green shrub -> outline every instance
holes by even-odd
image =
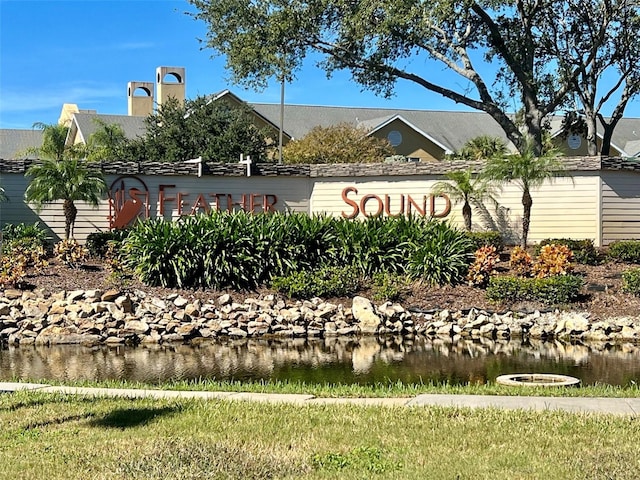
[[[610,244],[608,248],[608,257],[614,259],[632,263],[640,263],[640,240],[627,240],[625,241],[620,241]]]
[[[443,222],[431,222],[424,232],[423,237],[413,243],[408,264],[408,273],[410,277],[434,285],[456,284],[464,280],[473,258],[473,244],[469,237],[463,232],[458,230]]]
[[[292,298],[331,297],[336,297],[350,295],[358,291],[360,287],[360,279],[357,268],[353,266],[338,267],[325,265],[318,270],[310,271],[301,271],[292,273],[288,275],[274,278],[272,282],[272,287],[278,291]]]
[[[85,262],[89,254],[88,250],[74,239],[67,239],[55,244],[53,252],[55,257],[62,263],[67,266],[73,268],[77,268],[84,262]]]
[[[109,247],[109,242],[116,242],[121,243],[128,235],[130,231],[129,229],[118,229],[118,230],[94,232],[88,235],[85,245],[91,256],[99,258],[105,258]]]
[[[373,300],[377,302],[396,301],[402,298],[404,292],[407,288],[410,282],[405,275],[404,275],[383,271],[376,273],[372,276],[371,283],[372,294]]]
[[[509,303],[526,299],[530,296],[531,286],[531,281],[525,282],[521,277],[505,276],[495,276],[489,280],[486,290],[486,295],[489,300],[500,303]]]
[[[269,281],[276,276],[283,276],[292,272],[312,269],[326,262],[333,254],[336,242],[333,218],[321,216],[310,217],[303,213],[258,215],[245,212],[214,212],[210,214],[183,217],[177,222],[154,219],[137,223],[123,243],[122,252],[123,260],[145,284],[187,288],[233,288],[240,289],[253,288]]]
[[[576,240],[564,238],[558,239],[547,239],[543,240],[535,247],[534,254],[538,256],[542,247],[551,244],[567,246],[573,253],[573,258],[577,263],[587,265],[596,265],[599,261],[599,257],[598,252],[594,245],[593,240],[590,239]]]
[[[36,249],[47,246],[50,242],[50,238],[45,230],[38,221],[31,225],[23,223],[13,224],[7,224],[2,228],[3,247],[3,251],[8,252],[12,249],[18,246],[27,249]]]
[[[493,246],[498,254],[503,251],[504,247],[504,240],[500,232],[494,231],[485,231],[481,232],[465,232],[470,238],[474,245],[474,250],[477,250],[485,246]]]
[[[466,279],[469,285],[484,288],[487,284],[491,275],[495,273],[496,264],[499,262],[499,256],[496,251],[495,247],[488,245],[482,247],[475,251],[474,256],[474,261],[469,268]]]
[[[492,277],[486,290],[486,295],[489,300],[501,303],[511,303],[519,301],[537,301],[549,305],[557,305],[569,303],[576,299],[583,284],[583,279],[575,275],[567,275],[542,278],[524,278],[505,276]]]
[[[532,273],[535,277],[540,278],[550,277],[560,275],[565,275],[572,271],[573,267],[571,263],[573,259],[573,254],[569,247],[565,245],[548,244],[541,247],[538,257],[533,266]]]
[[[640,268],[632,268],[627,270],[622,273],[622,288],[623,292],[629,293],[636,296],[640,296]]]

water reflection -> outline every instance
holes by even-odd
[[[133,347],[96,347],[68,346],[7,348],[0,351],[0,380],[124,380],[159,383],[171,380],[196,380],[200,378],[223,380],[285,380],[295,382],[344,383],[370,384],[401,381],[405,383],[446,382],[451,384],[484,383],[502,374],[527,372],[565,374],[580,378],[584,384],[628,385],[640,381],[640,347],[629,344],[567,344],[555,341],[524,343],[518,340],[492,341],[486,339],[471,341],[442,339],[393,337],[384,339],[366,338],[287,339],[282,340],[249,339],[202,343],[198,345],[145,346]]]

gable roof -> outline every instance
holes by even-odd
[[[356,126],[361,125],[376,126],[393,117],[401,117],[404,122],[423,134],[428,133],[428,138],[449,151],[458,151],[468,139],[483,135],[501,138],[509,145],[510,143],[501,127],[491,116],[483,112],[455,112],[399,109],[292,105],[285,104],[284,129],[294,138],[301,138],[315,126],[326,127],[340,123],[348,123]],[[251,107],[274,123],[278,124],[280,104],[251,103]]]
[[[502,139],[507,145],[508,149],[514,151],[514,147],[498,123],[487,113],[478,111],[466,112],[382,108],[303,105],[285,104],[283,132],[288,138],[297,139],[304,137],[311,129],[318,126],[325,127],[342,123],[365,127],[372,134],[395,120],[401,121],[421,135],[440,147],[447,153],[459,151],[469,139],[484,135]],[[121,125],[127,138],[134,138],[145,135],[144,116],[113,115],[79,112],[74,114],[69,139],[74,143],[78,141],[86,142],[91,134],[99,128],[93,119],[97,118],[108,124],[115,123]],[[622,118],[616,127],[611,144],[625,156],[640,156],[640,118]],[[277,103],[249,103],[258,118],[279,131],[281,105]],[[226,89],[208,96],[213,101],[226,97],[240,103],[247,103],[230,90]],[[551,116],[552,136],[560,135],[561,116]],[[7,141],[3,139],[0,152],[5,156],[11,142],[24,143],[20,138]],[[41,144],[41,132],[35,131],[40,136],[35,143],[35,147]],[[28,129],[20,132],[33,132]],[[16,147],[11,154],[20,149]]]
[[[454,153],[454,152],[427,133],[423,131],[419,128],[409,122],[400,115],[396,114],[378,124],[373,126],[370,130],[369,135],[370,135],[390,124],[395,121],[399,121],[403,123],[425,138],[429,140],[439,147],[443,149],[445,154],[450,154]]]
[[[621,150],[622,150],[623,156],[636,156],[640,154],[640,118],[621,118],[613,132],[612,142],[611,143]]]
[[[38,155],[30,154],[26,154],[26,150],[30,148],[39,148],[42,144],[43,134],[42,130],[36,129],[0,129],[0,159],[8,160],[21,159],[36,159]]]
[[[279,103],[278,106],[278,116],[276,119],[265,116],[261,112],[257,110],[253,104],[250,104],[239,97],[229,90],[226,89],[209,96],[214,102],[222,98],[227,97],[231,98],[234,101],[239,104],[245,104],[252,108],[254,113],[259,119],[278,132],[280,128],[280,116]],[[283,135],[290,140],[293,137],[287,132],[286,128],[283,128]]]
[[[134,139],[145,134],[145,116],[111,115],[107,114],[85,113],[74,113],[69,133],[69,137],[75,144],[78,140],[78,134],[81,142],[86,143],[92,134],[99,129],[99,125],[94,119],[98,119],[106,124],[117,124],[122,127],[126,138]]]
[[[627,156],[632,157],[640,155],[640,118],[634,118],[628,117],[620,119],[614,130],[611,142],[611,146],[620,152],[621,156]],[[563,133],[562,126],[563,116],[559,115],[554,115],[550,121],[552,139]],[[603,139],[603,132],[602,123],[598,120],[597,138]],[[607,117],[607,121],[611,120]]]
[[[640,156],[640,138],[639,140],[635,140],[627,142],[625,145],[624,149],[625,153],[629,156],[636,157]]]

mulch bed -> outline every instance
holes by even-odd
[[[47,293],[54,293],[62,290],[95,289],[105,290],[113,288],[124,290],[138,289],[160,297],[165,297],[172,293],[178,293],[188,298],[215,299],[223,293],[230,293],[235,301],[241,301],[248,297],[271,293],[268,289],[252,291],[180,290],[146,286],[135,280],[117,281],[100,261],[93,261],[74,269],[58,264],[54,259],[48,266],[38,273],[30,273],[26,279],[26,287],[30,289],[41,289]],[[621,291],[622,272],[632,266],[624,263],[610,262],[595,266],[576,265],[574,273],[584,276],[585,284],[580,300],[562,309],[590,312],[593,319],[626,316],[640,316],[640,298]],[[463,310],[473,307],[493,311],[515,310],[520,311],[549,310],[548,305],[532,303],[524,303],[513,305],[497,305],[488,301],[485,297],[483,290],[465,285],[435,287],[423,284],[416,284],[406,292],[400,303],[406,308],[411,307],[424,310],[437,309]],[[351,298],[333,298],[328,300],[335,303],[340,302],[347,306],[351,306]],[[498,273],[504,275],[509,274],[508,264],[503,262]],[[362,295],[371,298],[371,292],[363,291]]]

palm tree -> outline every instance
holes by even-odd
[[[77,214],[77,210],[74,201],[84,201],[97,208],[102,195],[108,190],[102,172],[88,168],[86,164],[74,158],[63,158],[61,159],[44,159],[28,168],[24,176],[32,178],[25,192],[25,201],[34,203],[39,210],[43,204],[53,202],[57,200],[64,200],[63,207],[65,218],[65,239],[73,238],[73,229]]]
[[[494,194],[495,190],[488,179],[480,175],[473,176],[471,169],[456,171],[450,172],[445,175],[449,181],[442,181],[435,183],[432,189],[432,193],[436,195],[448,195],[450,199],[456,202],[463,202],[462,213],[466,230],[471,232],[472,228],[472,210],[470,204],[475,202],[482,203],[486,200],[493,200],[495,203]]]
[[[61,160],[64,158],[81,156],[78,148],[74,146],[69,146],[66,144],[69,128],[60,124],[47,124],[39,122],[33,124],[33,127],[43,131],[43,139],[41,147],[29,148],[26,152],[38,155],[38,157],[56,160]]]
[[[560,154],[557,150],[548,150],[538,157],[535,153],[535,145],[531,139],[526,139],[525,147],[521,153],[493,157],[488,160],[483,173],[489,178],[502,183],[514,182],[522,191],[523,217],[521,247],[526,248],[530,224],[531,209],[533,202],[531,195],[531,188],[539,187],[545,182],[561,175],[564,170],[564,164],[558,158]]]
[[[109,124],[99,119],[94,119],[94,123],[96,123],[97,127],[96,131],[90,135],[87,147],[87,159],[93,161],[105,160],[110,161],[123,159],[123,150],[128,142],[122,126],[116,123]]]
[[[497,155],[504,155],[508,151],[506,143],[500,138],[487,135],[483,135],[469,139],[458,153],[453,157],[468,160],[484,160]]]

